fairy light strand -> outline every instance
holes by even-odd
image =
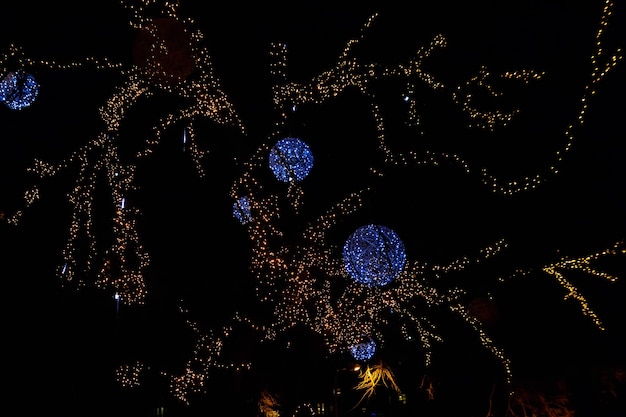
[[[466,289],[457,286],[443,291],[438,286],[450,275],[501,254],[509,245],[505,238],[479,249],[476,256],[462,254],[440,265],[407,257],[407,264],[390,288],[370,288],[351,281],[340,260],[339,244],[327,238],[348,217],[366,209],[365,198],[375,187],[364,187],[345,196],[310,221],[294,242],[286,242],[281,220],[288,215],[299,215],[305,202],[306,186],[291,181],[281,192],[272,193],[262,179],[267,155],[272,144],[283,137],[292,112],[307,106],[320,106],[350,90],[357,91],[369,106],[384,166],[369,167],[374,179],[384,179],[389,169],[412,169],[423,166],[438,168],[459,167],[465,175],[474,173],[472,161],[455,153],[411,150],[401,154],[389,145],[385,120],[371,81],[393,79],[405,80],[404,95],[410,102],[407,124],[417,129],[421,119],[413,100],[418,83],[446,97],[467,116],[468,127],[493,131],[507,126],[521,110],[482,110],[473,93],[475,89],[485,90],[491,98],[502,96],[492,81],[502,79],[528,84],[542,78],[546,73],[526,69],[495,74],[484,66],[470,80],[451,86],[424,70],[425,61],[448,44],[444,35],[436,35],[427,46],[419,48],[415,56],[394,68],[360,61],[353,51],[379,16],[374,13],[362,27],[358,37],[349,40],[333,66],[302,83],[288,82],[287,45],[280,43],[271,44],[272,102],[277,111],[274,129],[247,161],[241,162],[241,174],[233,183],[229,194],[234,203],[244,197],[249,204],[250,218],[243,226],[251,243],[250,270],[256,280],[255,294],[261,302],[273,305],[274,322],[261,325],[236,313],[232,322],[256,329],[266,341],[300,324],[323,336],[330,353],[350,347],[365,333],[384,345],[383,330],[391,315],[400,322],[404,338],[410,341],[416,332],[428,367],[434,342],[443,342],[431,317],[413,307],[417,299],[429,308],[446,307],[474,329],[483,345],[503,363],[508,383],[511,379],[510,360],[461,304]],[[178,3],[145,1],[137,5],[120,1],[131,14],[130,26],[159,38],[150,16],[154,7],[162,17],[184,24],[196,68],[193,77],[181,79],[171,76],[161,79],[151,76],[160,69],[150,65],[145,69],[91,57],[67,63],[29,58],[22,49],[12,44],[0,58],[1,70],[44,68],[53,71],[74,71],[88,67],[97,71],[116,72],[122,80],[98,111],[105,129],[58,164],[38,159],[26,170],[37,177],[38,182],[23,194],[24,207],[1,219],[17,226],[25,211],[40,200],[42,183],[72,168],[76,170],[73,188],[66,195],[72,209],[68,233],[57,274],[63,281],[83,288],[94,274],[94,286],[116,292],[127,305],[143,305],[148,289],[144,275],[150,264],[150,255],[143,246],[137,220],[143,211],[127,198],[136,189],[135,174],[139,163],[152,155],[167,131],[175,130],[185,135],[186,147],[199,177],[205,176],[203,164],[208,151],[198,147],[195,128],[200,120],[231,127],[243,136],[248,133],[236,107],[215,74],[208,50],[202,44],[204,36],[192,20],[179,17]],[[591,97],[596,94],[596,87],[622,60],[621,48],[607,55],[603,41],[614,4],[607,0],[604,4],[592,54],[590,80],[585,86],[576,120],[564,129],[565,143],[545,173],[537,173],[510,182],[491,174],[488,168],[479,169],[482,183],[496,194],[510,195],[537,188],[559,172],[558,168],[573,145],[576,129],[583,125]],[[196,336],[196,344],[183,374],[160,373],[170,381],[170,393],[186,404],[191,394],[203,391],[212,368],[249,369],[252,364],[222,364],[219,360],[224,341],[232,330],[231,324],[222,326],[221,332],[202,333],[197,322],[186,321]],[[158,119],[132,163],[122,160],[118,146],[121,122],[139,101],[162,92],[184,100],[187,106]],[[574,269],[612,281],[618,278],[590,267],[590,263],[601,256],[616,256],[624,252],[616,247],[587,257],[563,260],[541,268],[566,290],[566,298],[573,298],[601,329],[601,323],[580,291],[565,276]],[[108,202],[113,209],[112,244],[102,248],[94,226],[94,199],[102,178],[106,178],[105,186],[111,190]],[[138,386],[143,363],[121,365],[116,375],[122,387]],[[150,49],[150,59],[167,52],[167,44],[157,41]],[[87,255],[78,255],[82,243],[87,242]],[[331,296],[339,283],[346,287],[337,295]],[[528,276],[528,271],[516,270],[515,277]]]

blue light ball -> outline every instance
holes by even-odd
[[[371,359],[374,355],[376,351],[377,346],[375,341],[371,338],[367,336],[367,339],[361,343],[350,346],[350,351],[354,359],[358,361],[367,361]]]
[[[249,200],[245,195],[236,200],[233,204],[232,210],[233,214],[241,224],[246,224],[251,221],[251,212]]]
[[[303,141],[297,138],[288,137],[278,141],[270,150],[269,157],[269,165],[274,175],[279,181],[284,182],[301,181],[307,176],[312,168],[314,159],[311,151],[308,145]]]
[[[343,248],[343,258],[345,269],[354,281],[369,286],[383,287],[393,281],[401,273],[406,261],[406,254],[404,244],[394,231],[385,226],[370,224],[358,228],[346,241]]]
[[[34,77],[33,76],[22,71],[18,71],[14,72],[9,72],[1,82],[0,80],[0,100],[4,102],[6,106],[13,110],[20,110],[29,106],[34,102],[39,92],[39,86]]]

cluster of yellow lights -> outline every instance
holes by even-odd
[[[308,403],[304,403],[298,405],[293,412],[292,417],[303,416],[309,416],[314,417],[312,416],[322,415],[325,413],[324,408],[316,410],[316,409],[312,404]],[[323,408],[323,403],[321,405]]]
[[[385,122],[371,84],[373,80],[402,76],[411,82],[419,81],[435,91],[449,94],[453,102],[469,116],[469,126],[492,130],[508,124],[519,112],[518,108],[511,111],[481,111],[476,104],[472,91],[481,88],[494,98],[503,94],[492,86],[494,78],[518,81],[526,84],[543,78],[544,73],[527,69],[494,74],[484,67],[466,83],[448,88],[433,75],[423,71],[423,62],[438,48],[446,47],[446,39],[440,35],[435,37],[428,46],[419,50],[415,59],[393,68],[362,62],[350,54],[352,47],[363,38],[365,30],[374,22],[375,14],[366,23],[359,39],[350,40],[332,68],[312,77],[310,82],[288,82],[287,77],[287,46],[275,43],[272,51],[274,75],[284,83],[274,86],[274,103],[281,116],[267,143],[261,145],[245,166],[244,172],[234,183],[231,193],[234,200],[246,196],[251,205],[252,222],[247,225],[253,248],[251,268],[258,280],[257,292],[259,299],[273,303],[276,320],[270,327],[275,335],[298,324],[304,324],[325,337],[329,350],[344,349],[355,343],[363,333],[382,341],[381,329],[391,314],[403,323],[402,330],[407,340],[413,340],[416,333],[426,353],[426,365],[430,363],[430,351],[432,342],[441,340],[429,318],[412,308],[419,299],[429,307],[446,306],[475,329],[483,345],[502,361],[509,383],[511,379],[510,361],[500,347],[496,346],[479,321],[470,315],[463,304],[464,288],[454,288],[445,292],[438,290],[432,282],[454,272],[497,255],[509,245],[504,239],[480,250],[478,257],[462,256],[444,265],[429,265],[423,262],[409,261],[394,284],[388,288],[371,288],[351,281],[343,267],[340,244],[327,240],[326,235],[341,222],[364,207],[369,188],[351,193],[309,224],[299,240],[289,245],[284,243],[284,233],[278,222],[291,209],[298,214],[303,204],[303,187],[295,183],[289,184],[283,196],[267,193],[260,179],[269,144],[282,137],[291,113],[306,106],[324,104],[348,90],[358,91],[370,105],[372,118],[375,122],[379,146],[389,167],[460,165],[466,174],[473,172],[468,162],[458,155],[442,152],[396,152],[387,144]],[[613,3],[606,1],[596,39],[596,48],[591,58],[593,66],[591,81],[585,88],[577,123],[582,124],[592,90],[622,58],[619,49],[604,62],[603,35]],[[543,173],[520,181],[505,182],[489,173],[486,168],[482,170],[483,181],[493,193],[512,194],[532,189],[545,181]],[[559,275],[559,282],[569,290],[569,295],[580,301],[586,314],[592,315],[579,292]],[[557,164],[562,161],[574,138],[572,125],[566,129],[567,143],[563,151],[558,153]],[[371,172],[381,177],[385,176],[385,168],[372,168]],[[549,273],[564,266],[559,264],[545,268]],[[409,117],[411,124],[419,120],[419,115],[413,114]],[[341,283],[343,289],[338,296],[335,283]],[[556,163],[548,171],[557,174]],[[406,91],[414,91],[415,84],[410,84]]]
[[[62,63],[52,60],[37,60],[28,58],[20,47],[13,45],[0,59],[0,68],[5,73],[16,67],[30,72],[41,67],[61,71],[90,65],[100,71],[117,71],[124,80],[100,109],[100,115],[106,129],[61,162],[55,164],[37,159],[28,170],[42,180],[54,177],[76,166],[78,173],[73,190],[67,194],[72,208],[71,222],[63,254],[64,260],[57,270],[59,275],[65,282],[73,282],[79,286],[88,285],[84,278],[98,274],[95,283],[98,287],[111,290],[120,295],[122,302],[129,304],[143,304],[147,293],[143,274],[150,263],[150,256],[143,247],[136,222],[141,213],[140,209],[126,204],[126,195],[136,189],[135,176],[137,165],[122,162],[117,142],[120,125],[126,114],[140,100],[161,92],[185,99],[189,106],[164,117],[153,126],[154,136],[146,140],[145,147],[137,152],[137,162],[150,155],[160,142],[161,134],[172,126],[184,126],[181,133],[186,136],[190,156],[193,160],[200,176],[204,175],[200,162],[206,153],[196,145],[193,126],[196,120],[209,120],[220,125],[237,126],[243,133],[243,126],[213,72],[208,51],[201,44],[203,36],[200,30],[189,34],[195,62],[194,77],[190,79],[161,81],[151,78],[149,70],[89,57],[77,62]],[[93,223],[94,195],[102,177],[106,178],[111,192],[111,203],[115,208],[113,224],[114,245],[100,249]],[[156,5],[149,1],[137,6],[120,3],[132,12],[131,26],[136,29],[154,31],[151,19],[146,17],[145,8]],[[37,184],[24,193],[25,209],[39,201],[41,184]],[[177,19],[177,4],[164,3],[160,14],[172,19]],[[25,210],[19,210],[4,219],[11,224],[18,224]],[[78,253],[84,242],[88,242],[88,253],[85,260]],[[185,23],[191,28],[195,23],[189,18]]]
[[[218,360],[222,352],[224,339],[228,337],[231,327],[225,326],[222,330],[222,334],[217,336],[211,332],[208,334],[202,334],[196,322],[187,320],[187,323],[196,335],[196,340],[192,358],[188,360],[183,373],[179,375],[172,375],[165,371],[160,372],[162,375],[170,378],[170,390],[176,398],[185,403],[189,404],[189,395],[193,393],[204,393],[206,382],[210,376],[210,371],[214,368],[233,369],[237,371],[250,368],[250,364],[223,364]]]
[[[205,393],[206,384],[211,375],[211,371],[215,369],[222,370],[231,370],[237,372],[251,370],[252,363],[223,363],[220,359],[225,341],[233,331],[234,324],[244,324],[249,325],[251,321],[236,316],[237,323],[222,326],[220,334],[215,334],[215,332],[203,333],[198,323],[186,318],[186,323],[195,335],[195,341],[191,359],[186,362],[184,372],[180,374],[172,374],[166,371],[160,371],[161,376],[168,378],[170,391],[174,397],[185,404],[189,404],[189,398],[190,394]],[[116,371],[116,378],[122,387],[132,388],[140,385],[141,373],[147,366],[137,360],[134,364],[121,364]],[[190,312],[182,306],[180,310],[185,317]],[[262,330],[264,329],[251,326],[253,330]]]
[[[140,378],[141,374],[144,369],[144,364],[138,361],[134,362],[136,363],[122,365],[117,368],[115,372],[116,376],[116,380],[121,387],[128,388],[132,388],[137,387],[141,385]]]
[[[565,260],[545,267],[544,271],[554,276],[557,280],[567,291],[564,299],[572,298],[579,302],[582,310],[584,314],[589,316],[600,329],[604,330],[602,323],[598,316],[590,307],[586,299],[574,285],[566,279],[561,270],[582,269],[590,275],[608,279],[613,282],[618,278],[599,271],[595,270],[589,266],[589,262],[597,256],[589,256],[583,258],[571,260]],[[620,253],[624,253],[623,248]]]
[[[359,382],[354,388],[358,391],[363,391],[363,395],[353,408],[353,409],[359,406],[364,401],[372,397],[375,393],[377,388],[383,386],[391,389],[399,394],[403,392],[397,384],[392,370],[382,362],[380,362],[375,364],[369,365],[363,370],[359,370]]]
[[[575,130],[584,124],[591,96],[595,95],[597,86],[623,58],[621,48],[616,48],[615,53],[607,53],[603,44],[604,40],[603,36],[609,23],[609,19],[612,13],[613,1],[605,0],[599,26],[595,41],[596,49],[590,58],[592,69],[589,82],[585,86],[580,101],[580,107],[575,121],[566,127],[564,131],[565,142],[561,149],[555,153],[553,162],[548,166],[545,173],[540,173],[517,180],[504,181],[489,173],[486,167],[482,169],[483,182],[495,192],[505,194],[513,194],[536,188],[547,180],[547,175],[551,177],[559,173],[559,166],[564,160],[566,155],[570,150],[575,138]]]
[[[277,396],[266,390],[262,392],[260,397],[257,403],[258,408],[261,414],[265,417],[277,417],[280,415],[279,410],[280,404]]]
[[[430,364],[432,343],[442,341],[429,317],[414,307],[417,303],[431,308],[446,307],[475,329],[483,345],[501,359],[510,380],[510,361],[488,336],[478,321],[468,314],[462,302],[466,292],[461,288],[439,290],[434,282],[449,274],[498,255],[508,246],[504,238],[479,250],[475,256],[462,255],[440,266],[410,259],[394,284],[387,288],[367,287],[352,281],[342,265],[340,244],[326,237],[341,221],[365,208],[370,187],[348,194],[311,222],[295,242],[287,242],[279,222],[287,210],[298,212],[304,201],[304,188],[295,182],[288,184],[284,194],[269,193],[260,178],[266,178],[266,157],[270,144],[283,136],[292,109],[325,103],[348,90],[357,90],[370,105],[380,149],[389,168],[409,168],[416,165],[459,165],[466,174],[472,172],[469,163],[456,154],[429,152],[395,152],[388,144],[384,118],[370,86],[372,81],[401,77],[407,81],[406,92],[416,91],[417,82],[446,95],[469,117],[469,126],[492,130],[511,121],[520,111],[483,111],[475,104],[473,89],[485,90],[492,96],[501,95],[489,81],[498,77],[527,83],[541,78],[543,73],[525,70],[493,74],[486,68],[464,83],[450,88],[422,68],[425,61],[438,49],[446,47],[446,39],[439,34],[407,63],[390,68],[373,63],[364,64],[351,54],[353,46],[358,43],[377,16],[368,19],[358,39],[350,39],[332,68],[311,78],[309,83],[294,83],[287,80],[286,44],[273,44],[270,52],[275,59],[270,68],[280,81],[273,87],[273,103],[279,111],[274,131],[243,166],[242,172],[229,191],[234,202],[243,196],[250,200],[252,221],[245,224],[252,246],[250,268],[258,283],[256,290],[257,298],[274,306],[274,322],[261,326],[236,314],[233,321],[250,325],[269,340],[297,325],[304,325],[325,338],[330,353],[354,345],[364,333],[384,342],[382,331],[390,316],[401,322],[405,340],[418,339],[425,352],[425,364]],[[213,70],[208,51],[202,45],[203,33],[189,30],[195,66],[192,78],[157,81],[136,67],[92,58],[66,64],[27,58],[20,48],[13,46],[0,59],[0,68],[6,73],[11,65],[28,70],[38,67],[65,70],[90,65],[101,71],[117,71],[124,80],[99,110],[106,129],[56,165],[39,159],[27,170],[43,181],[77,165],[78,175],[68,197],[73,212],[58,274],[65,281],[87,286],[86,277],[96,275],[95,286],[117,293],[125,304],[144,304],[147,292],[144,274],[151,258],[142,245],[137,223],[141,210],[126,203],[126,196],[137,187],[135,180],[136,164],[123,163],[117,144],[121,120],[138,101],[161,91],[183,99],[189,106],[156,121],[144,147],[136,153],[136,163],[150,156],[160,143],[163,133],[178,126],[189,142],[189,152],[199,176],[205,175],[202,165],[205,152],[196,145],[194,126],[200,119],[237,128],[242,135],[247,131]],[[202,392],[211,368],[249,369],[250,364],[222,364],[218,361],[224,340],[233,328],[224,325],[221,334],[202,334],[196,322],[187,321],[197,335],[195,349],[183,375],[169,375],[171,394],[186,403],[191,393]],[[573,143],[575,128],[583,124],[589,101],[597,85],[622,58],[620,49],[608,56],[602,46],[613,2],[606,0],[593,52],[591,81],[585,86],[576,123],[565,128],[566,143],[548,170],[553,175]],[[599,256],[624,253],[616,248],[584,258],[563,260],[542,269],[556,279],[600,327],[600,322],[575,286],[564,277],[564,271],[578,269],[611,280],[588,265]],[[99,179],[104,177],[111,192],[113,245],[101,249],[94,225],[94,198]],[[519,181],[505,182],[483,169],[483,182],[495,193],[512,194],[535,188],[545,181],[545,175],[537,174]],[[139,7],[121,3],[132,12],[132,28],[153,30],[144,10],[155,2],[144,0]],[[143,365],[122,365],[116,374],[121,385],[131,387],[137,385]],[[24,193],[25,209],[40,200],[39,183]],[[178,4],[166,3],[160,8],[163,16],[178,20]],[[368,368],[368,379],[389,377],[385,369]],[[418,109],[412,105],[408,119],[410,127],[419,125]],[[2,218],[12,224],[18,224],[24,209]],[[86,259],[79,255],[79,246],[89,241]],[[385,167],[370,170],[377,176],[385,176]],[[159,44],[151,53],[163,52],[164,44]],[[195,27],[191,19],[183,21],[188,28]],[[343,289],[337,294],[338,283]]]
[[[586,298],[576,286],[566,278],[568,272],[580,271],[590,276],[603,279],[609,282],[616,282],[619,278],[612,274],[596,269],[593,265],[602,258],[626,254],[626,248],[623,241],[618,241],[611,247],[585,256],[573,258],[568,257],[564,257],[557,262],[543,266],[541,270],[556,279],[559,285],[563,287],[566,291],[563,300],[574,299],[579,303],[582,311],[585,315],[591,318],[593,322],[600,330],[605,330],[602,322],[598,316],[591,308]],[[509,279],[525,276],[530,274],[534,271],[528,270],[518,270],[507,277],[501,277],[498,279],[502,282]]]

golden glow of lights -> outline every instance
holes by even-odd
[[[160,375],[168,380],[170,393],[182,403],[189,405],[189,398],[191,394],[206,393],[206,385],[213,369],[231,370],[237,372],[251,370],[252,363],[225,363],[220,360],[225,341],[234,331],[233,325],[244,323],[247,327],[251,322],[237,316],[232,324],[224,325],[219,333],[212,331],[205,333],[201,330],[198,323],[187,318],[185,322],[195,336],[194,347],[182,373],[174,374],[161,370]],[[141,372],[149,366],[136,360],[135,364],[121,364],[116,371],[116,379],[123,388],[131,388],[141,385]],[[189,313],[186,308],[181,307],[180,311],[183,316],[187,317]],[[253,330],[260,331],[264,329],[251,326]]]
[[[126,195],[137,188],[134,175],[138,165],[122,162],[117,144],[119,127],[127,112],[141,100],[158,92],[164,92],[187,100],[187,107],[164,117],[155,124],[152,137],[146,139],[144,148],[137,152],[137,163],[150,155],[159,142],[164,131],[181,126],[188,142],[188,150],[200,176],[204,175],[200,162],[207,153],[196,145],[193,126],[196,119],[210,120],[218,124],[235,126],[243,132],[243,127],[232,105],[214,75],[208,51],[201,46],[202,34],[196,30],[190,37],[196,61],[196,73],[190,80],[162,83],[148,77],[138,68],[91,57],[76,62],[62,63],[52,60],[27,58],[22,49],[14,45],[0,58],[0,67],[5,73],[9,66],[27,69],[44,68],[57,71],[72,70],[89,66],[99,71],[118,72],[123,81],[100,109],[100,116],[106,128],[60,163],[52,163],[37,159],[28,170],[42,181],[56,176],[73,168],[78,173],[73,188],[68,194],[68,200],[72,207],[71,221],[61,263],[58,268],[58,275],[64,282],[71,282],[80,287],[88,285],[84,278],[96,272],[95,286],[120,294],[123,304],[143,304],[147,293],[144,275],[151,258],[143,246],[136,221],[141,215],[141,209],[126,202]],[[93,203],[101,178],[105,178],[111,193],[110,203],[115,209],[113,220],[113,245],[100,250],[99,239],[94,230]],[[132,13],[131,26],[138,29],[149,26],[146,9],[151,6],[150,2],[134,6],[122,0],[122,5]],[[40,199],[39,184],[24,194],[25,209],[29,208]],[[169,18],[178,19],[178,5],[165,2],[160,12]],[[24,212],[22,208],[4,220],[17,226]],[[78,255],[84,242],[88,242],[88,253],[84,256]],[[183,24],[193,27],[193,20],[186,20]]]
[[[132,388],[137,387],[141,385],[140,381],[140,377],[141,373],[144,369],[144,365],[140,362],[136,362],[132,364],[121,365],[117,368],[116,372],[116,380],[121,387],[126,388]]]
[[[354,388],[355,390],[363,392],[362,396],[352,410],[359,406],[362,402],[372,397],[376,392],[376,388],[382,386],[389,388],[399,394],[403,393],[397,384],[392,370],[387,365],[382,362],[371,365],[367,365],[365,369],[359,372],[359,382]]]
[[[543,267],[543,271],[554,277],[557,281],[566,291],[564,299],[572,298],[579,303],[582,311],[585,315],[590,317],[599,329],[604,330],[604,326],[596,313],[590,307],[586,299],[576,286],[571,283],[565,276],[565,273],[569,271],[580,270],[593,277],[601,278],[614,283],[618,278],[614,275],[599,271],[591,266],[592,262],[606,256],[612,256],[626,253],[623,242],[617,242],[614,246],[605,250],[582,257],[576,258],[570,258],[566,257],[555,263]]]
[[[437,50],[446,46],[446,39],[441,35],[435,36],[428,46],[419,49],[414,59],[392,68],[359,61],[351,53],[378,15],[373,15],[365,24],[359,37],[349,41],[335,63],[329,69],[311,77],[309,82],[290,82],[287,78],[287,45],[275,43],[270,54],[274,60],[271,68],[279,82],[274,88],[274,103],[280,116],[274,131],[245,164],[242,174],[234,183],[230,193],[233,201],[244,196],[249,199],[252,213],[256,214],[255,221],[247,225],[253,252],[251,270],[256,276],[259,299],[273,304],[276,320],[270,327],[275,335],[301,323],[324,336],[330,351],[346,349],[362,333],[384,341],[380,329],[392,314],[401,324],[405,340],[418,340],[425,351],[425,364],[430,365],[432,343],[442,341],[429,317],[413,308],[417,301],[431,308],[445,306],[453,313],[458,315],[476,331],[482,344],[502,361],[508,383],[512,379],[510,360],[488,335],[479,321],[467,314],[462,302],[465,292],[463,288],[453,288],[447,291],[439,290],[435,283],[449,274],[498,255],[508,247],[508,241],[501,239],[481,249],[477,256],[462,255],[444,264],[411,261],[409,253],[406,267],[390,288],[369,288],[351,282],[343,267],[337,243],[326,238],[332,230],[353,214],[365,209],[372,188],[368,187],[350,193],[312,221],[296,243],[285,244],[280,218],[301,211],[304,188],[294,183],[281,195],[268,193],[261,181],[268,144],[280,137],[292,112],[308,105],[321,105],[349,90],[358,92],[369,105],[377,134],[378,146],[388,167],[395,169],[419,166],[459,166],[465,174],[473,173],[470,162],[453,153],[427,151],[398,153],[388,144],[384,118],[371,85],[373,80],[404,78],[411,84],[418,81],[437,93],[447,94],[468,116],[468,127],[492,130],[506,126],[520,111],[480,110],[472,92],[477,89],[486,91],[493,98],[503,94],[493,87],[495,80],[502,79],[527,85],[544,77],[545,73],[529,69],[493,73],[485,67],[463,84],[450,87],[423,70],[425,61]],[[533,189],[545,181],[544,174],[537,174],[520,181],[505,182],[482,169],[483,183],[494,193],[508,195]],[[603,32],[613,5],[607,0],[604,6],[596,44],[591,60],[596,69],[602,52]],[[619,48],[607,61],[604,71],[592,71],[590,86],[600,82],[621,59]],[[571,125],[566,130],[567,143],[564,150],[569,150],[574,137]],[[386,167],[371,168],[371,173],[380,178],[386,175]],[[587,105],[588,86],[578,120],[581,125]],[[336,283],[342,283],[345,289],[336,295]],[[419,115],[412,114],[409,124],[419,120]],[[557,163],[561,162],[566,152],[559,152]],[[557,174],[556,164],[549,168],[551,174]],[[410,84],[404,92],[416,90]],[[580,300],[578,291],[569,291]]]
[[[262,392],[260,397],[258,401],[258,408],[260,413],[265,417],[278,417],[280,404],[277,395],[273,394],[266,390]]]
[[[617,241],[610,247],[591,254],[579,257],[563,257],[558,261],[541,267],[541,271],[556,279],[557,283],[566,290],[563,300],[572,299],[577,301],[580,306],[582,313],[591,319],[598,329],[605,330],[601,320],[595,312],[591,308],[586,298],[582,293],[577,286],[567,279],[568,273],[581,272],[589,276],[603,279],[609,282],[617,282],[618,276],[597,269],[593,265],[604,258],[622,256],[626,253],[626,248],[623,241]],[[532,270],[522,270],[520,269],[505,277],[499,277],[498,280],[502,282],[527,276],[533,272]]]
[[[604,34],[609,23],[609,19],[612,13],[613,1],[605,0],[598,29],[596,34],[595,43],[596,48],[590,58],[592,68],[589,82],[585,85],[583,94],[580,98],[580,107],[575,120],[563,130],[564,144],[555,154],[552,163],[546,168],[545,172],[527,176],[521,179],[504,181],[489,173],[486,167],[482,169],[483,182],[490,187],[493,192],[510,195],[534,189],[546,181],[548,176],[553,177],[559,173],[559,168],[571,148],[575,138],[576,130],[584,124],[591,96],[595,95],[596,87],[623,58],[621,48],[616,48],[614,52],[607,55],[604,46]],[[539,74],[532,73],[532,78],[536,78]],[[525,78],[530,74],[524,74]]]
[[[287,80],[287,45],[278,42],[271,46],[271,70],[278,82],[272,87],[272,100],[279,114],[272,133],[242,165],[242,172],[229,189],[233,202],[244,196],[249,199],[253,221],[245,225],[251,244],[250,269],[257,283],[255,290],[259,300],[272,304],[275,321],[262,326],[236,313],[231,324],[222,326],[221,332],[202,333],[197,323],[186,320],[196,336],[195,348],[182,374],[160,373],[169,379],[171,394],[186,403],[192,393],[203,392],[212,367],[240,370],[250,369],[251,364],[224,364],[219,361],[223,344],[234,324],[250,326],[268,340],[300,324],[323,336],[330,352],[347,348],[365,333],[384,343],[382,329],[391,315],[400,322],[404,340],[418,340],[424,351],[426,365],[430,365],[432,344],[443,341],[429,315],[413,307],[418,302],[430,308],[445,307],[468,323],[478,335],[482,344],[501,360],[510,383],[510,360],[486,333],[480,322],[468,314],[461,300],[466,294],[464,288],[439,289],[436,284],[448,275],[497,256],[509,246],[504,237],[469,255],[462,254],[439,265],[409,258],[395,285],[385,288],[369,288],[350,281],[342,265],[337,243],[327,237],[344,219],[364,209],[372,188],[366,187],[344,196],[311,221],[294,242],[286,242],[281,220],[288,215],[299,214],[305,202],[305,186],[290,182],[283,194],[269,192],[262,180],[269,146],[285,132],[292,109],[323,104],[351,89],[358,92],[369,105],[376,130],[377,144],[386,166],[370,169],[376,177],[385,177],[387,169],[421,166],[458,166],[465,175],[473,172],[472,164],[458,154],[432,151],[398,153],[389,145],[385,121],[371,85],[374,80],[401,79],[407,83],[404,93],[409,100],[408,126],[419,127],[418,108],[411,99],[419,84],[445,96],[467,116],[468,127],[493,130],[507,125],[520,111],[481,110],[474,91],[486,91],[491,98],[501,96],[493,81],[503,79],[526,84],[541,79],[545,73],[526,69],[495,74],[483,66],[476,75],[457,85],[448,85],[424,69],[426,61],[448,41],[439,34],[403,64],[391,67],[361,62],[351,53],[378,16],[372,15],[357,38],[349,40],[333,66],[301,83]],[[178,3],[165,2],[160,9],[161,15],[182,21],[188,29],[195,65],[193,77],[165,82],[149,77],[138,68],[91,57],[68,63],[28,58],[23,50],[13,44],[0,58],[0,70],[44,68],[55,71],[75,70],[87,66],[99,71],[116,72],[123,80],[98,111],[105,128],[58,164],[36,159],[27,171],[37,177],[37,183],[23,194],[24,208],[11,214],[2,212],[2,220],[17,226],[25,211],[40,200],[41,183],[73,168],[76,172],[72,188],[66,195],[72,211],[67,236],[57,273],[63,282],[86,286],[88,277],[95,275],[94,285],[120,295],[122,303],[142,306],[148,293],[144,275],[150,264],[150,255],[144,247],[137,224],[142,211],[125,198],[138,187],[134,178],[139,163],[152,155],[166,131],[177,128],[184,137],[198,176],[205,176],[202,163],[207,153],[197,145],[195,128],[200,120],[233,127],[243,135],[247,132],[233,104],[214,72],[209,53],[202,43],[204,37],[191,19],[183,20],[178,13]],[[486,168],[481,168],[482,182],[494,193],[509,195],[532,190],[557,173],[574,140],[576,129],[583,125],[589,104],[597,86],[623,58],[620,48],[606,54],[603,41],[614,3],[607,0],[604,4],[592,54],[590,79],[584,89],[576,119],[563,130],[564,144],[546,170],[511,182],[495,176]],[[117,145],[121,121],[140,100],[163,92],[185,100],[186,106],[157,120],[133,162],[123,162]],[[617,247],[582,258],[565,259],[542,268],[566,290],[565,298],[576,299],[585,313],[602,329],[602,324],[580,291],[565,277],[569,271],[581,270],[593,276],[613,280],[617,278],[591,268],[590,263],[601,256],[621,254],[623,249]],[[112,209],[112,243],[102,250],[94,225],[94,199],[99,188],[110,189],[109,203]],[[361,372],[362,382],[357,388],[369,396],[380,382],[399,392],[391,371],[380,363]],[[115,376],[123,387],[138,386],[143,364],[121,365]],[[149,27],[146,9],[155,2],[143,1],[138,6],[120,2],[132,13],[131,27],[138,29]],[[152,53],[163,52],[164,44],[158,44]],[[525,276],[529,272],[520,270],[514,276]],[[345,287],[337,295],[338,282]],[[87,255],[81,255],[86,241]],[[105,177],[104,187],[98,182]]]

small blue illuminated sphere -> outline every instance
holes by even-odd
[[[376,351],[376,342],[371,338],[367,336],[366,340],[360,343],[350,346],[350,351],[354,359],[358,361],[366,361],[371,359],[374,355]]]
[[[356,282],[371,286],[383,287],[393,281],[401,273],[406,261],[406,254],[404,244],[393,230],[381,225],[368,224],[357,229],[346,241],[343,248],[343,261],[347,272]]]
[[[251,221],[251,212],[249,200],[245,195],[236,200],[233,204],[232,211],[234,216],[238,219],[241,224],[245,224]]]
[[[0,100],[4,102],[11,110],[19,110],[30,106],[35,100],[39,92],[39,86],[34,77],[33,76],[22,71],[18,71],[14,72],[9,72],[1,82],[0,80]]]
[[[313,165],[313,156],[309,147],[306,143],[297,138],[288,137],[278,141],[270,150],[269,157],[269,165],[275,177],[280,181],[284,182],[301,181],[308,175]]]

